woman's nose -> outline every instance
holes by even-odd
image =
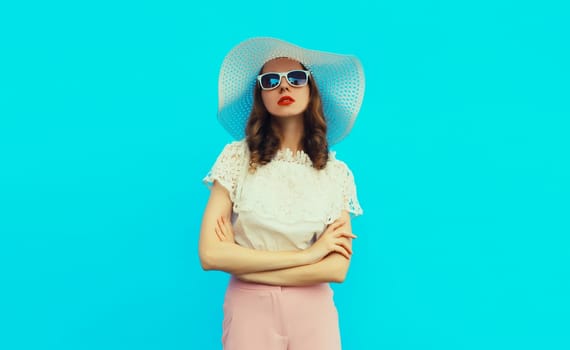
[[[289,83],[287,77],[284,76],[280,78],[282,79],[280,83],[280,90],[281,92],[285,90],[289,91],[290,84]]]

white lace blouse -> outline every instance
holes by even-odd
[[[258,167],[254,173],[248,172],[249,160],[249,150],[245,139],[227,144],[202,182],[211,185],[215,180],[228,190],[233,206],[232,220],[236,243],[242,246],[256,249],[273,251],[306,249],[318,239],[328,225],[340,217],[342,210],[346,210],[354,215],[362,215],[362,210],[358,201],[353,175],[345,163],[335,158],[335,153],[330,151],[328,163],[324,169],[318,170],[312,167],[312,163],[308,155],[302,151],[293,152],[289,149],[279,150],[275,157],[268,164]]]

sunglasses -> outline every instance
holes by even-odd
[[[301,87],[307,84],[310,72],[306,70],[292,70],[290,71],[281,73],[279,72],[268,72],[257,76],[260,85],[263,90],[272,90],[280,86],[282,77],[286,77],[289,84],[294,87]]]

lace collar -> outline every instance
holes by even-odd
[[[285,148],[283,149],[279,149],[273,159],[274,160],[282,161],[312,166],[312,162],[309,156],[302,150],[298,150],[294,152],[289,148]],[[336,159],[336,151],[329,151],[329,161]]]
[[[279,149],[272,160],[282,161],[299,164],[312,166],[312,162],[309,156],[302,150],[298,150],[294,152],[289,148],[285,148],[283,149]]]

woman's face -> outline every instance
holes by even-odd
[[[267,110],[272,116],[282,118],[302,115],[309,103],[310,95],[309,85],[298,87],[291,86],[285,77],[282,77],[279,86],[272,90],[262,90],[261,93],[262,100]],[[304,69],[300,63],[294,60],[287,58],[278,58],[267,62],[263,67],[262,74],[268,72],[287,72],[293,70]]]

